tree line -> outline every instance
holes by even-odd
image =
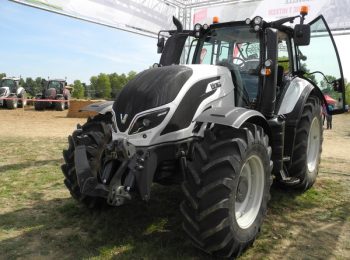
[[[100,73],[99,75],[90,77],[90,85],[83,83],[79,80],[75,80],[72,86],[73,88],[72,97],[77,98],[97,98],[112,99],[116,98],[123,87],[127,82],[135,77],[137,73],[135,71],[131,71],[127,74],[120,74],[114,73],[110,74]],[[25,81],[22,77],[20,80],[20,83],[26,90],[28,94],[34,97],[37,94],[42,92],[42,78],[38,77],[34,79],[28,77]],[[333,91],[331,86],[324,79],[320,84],[327,94],[331,94]],[[345,80],[346,96],[346,101],[350,106],[350,83]],[[336,79],[331,76],[327,76],[328,81],[332,81]],[[0,73],[0,79],[6,77],[6,73]],[[310,75],[312,80],[316,81],[315,75]]]
[[[137,73],[135,71],[131,71],[127,74],[121,73],[123,74],[114,73],[110,74],[100,73],[99,75],[90,77],[90,84],[83,83],[79,80],[75,80],[71,86],[73,87],[72,98],[90,98],[92,99],[97,98],[112,99],[116,98],[123,87],[126,83],[135,77]],[[25,88],[26,92],[31,96],[35,96],[43,91],[42,80],[45,78],[38,77],[34,79],[28,76],[25,80],[22,77],[20,80],[20,85]],[[0,79],[6,77],[6,73],[0,73]]]

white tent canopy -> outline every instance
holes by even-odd
[[[179,18],[186,29],[192,28],[193,24],[198,22],[203,23],[211,23],[212,16],[218,16],[221,22],[243,20],[248,17],[253,17],[258,14],[268,21],[298,14],[300,6],[305,3],[311,9],[306,21],[310,21],[315,17],[320,14],[324,15],[332,30],[348,30],[350,27],[350,0],[310,0],[306,1],[284,0],[169,0],[10,0],[15,2],[61,14],[131,32],[153,37],[157,36],[158,30],[173,29],[172,18],[173,15]]]

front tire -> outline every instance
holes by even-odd
[[[56,100],[59,102],[55,102],[55,110],[58,111],[64,111],[65,107],[65,101],[64,103],[65,99],[62,97],[61,97]]]
[[[76,174],[74,156],[75,146],[82,144],[86,146],[87,155],[92,173],[97,176],[101,166],[101,158],[106,146],[111,140],[111,130],[109,126],[111,122],[111,115],[98,115],[91,119],[80,128],[73,132],[72,136],[68,137],[69,148],[63,151],[63,155],[65,163],[61,167],[63,173],[65,177],[64,182],[73,198],[91,208],[103,204],[104,200],[98,197],[87,196],[81,193]]]
[[[18,106],[18,99],[15,97],[11,97],[14,98],[10,100],[6,100],[7,108],[12,109],[16,109]]]
[[[268,136],[264,132],[262,128],[256,125],[247,123],[241,129],[234,129],[227,127],[222,127],[206,132],[203,141],[195,144],[192,161],[188,163],[188,175],[182,186],[185,197],[180,208],[184,218],[183,227],[185,231],[195,245],[206,252],[221,257],[237,257],[249,246],[254,242],[266,213],[268,200],[270,199],[271,173],[272,168],[271,153]]]
[[[320,160],[322,149],[323,135],[323,131],[321,115],[321,104],[320,99],[314,96],[310,96],[304,106],[301,118],[297,126],[294,148],[291,165],[289,169],[289,174],[294,177],[299,179],[301,182],[291,187],[300,190],[306,190],[312,187],[316,180],[318,173]]]

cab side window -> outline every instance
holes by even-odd
[[[283,85],[284,77],[292,73],[293,71],[293,60],[291,50],[291,46],[290,39],[287,34],[280,32],[278,36],[278,61],[277,82],[277,86],[279,87],[283,87]]]
[[[284,75],[288,74],[292,72],[292,59],[290,58],[290,54],[289,49],[290,51],[288,39],[280,39],[278,45],[278,66],[284,67],[283,68],[283,73]]]

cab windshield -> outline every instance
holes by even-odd
[[[10,79],[5,79],[1,80],[1,85],[0,87],[9,87],[10,91],[11,92],[15,92],[16,88],[16,84],[14,80]]]
[[[261,49],[259,33],[252,31],[250,26],[244,25],[232,25],[229,27],[222,27],[214,28],[197,40],[193,38],[188,51],[188,56],[186,60],[186,64],[208,64],[228,67],[231,72],[232,79],[236,89],[241,89],[243,97],[244,96],[251,101],[257,98],[259,78],[258,70],[260,63]]]
[[[50,81],[48,85],[48,89],[53,88],[57,90],[58,91],[60,91],[62,89],[63,85],[63,83],[59,81]]]

